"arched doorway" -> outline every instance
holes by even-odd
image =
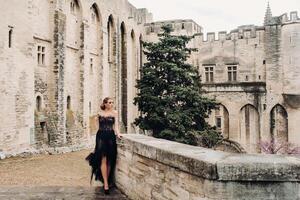
[[[224,138],[229,139],[230,135],[229,134],[229,113],[227,109],[224,105],[220,104],[216,107],[215,111],[215,125],[217,128],[217,130],[221,132]]]
[[[279,104],[276,104],[272,109],[270,113],[270,128],[271,138],[275,143],[280,144],[284,144],[288,142],[288,116],[287,112],[284,107]]]
[[[247,152],[253,153],[260,152],[259,144],[260,138],[259,116],[259,114],[257,110],[253,105],[247,104],[240,109],[240,118],[239,116],[240,122],[240,141],[241,145],[245,148]]]

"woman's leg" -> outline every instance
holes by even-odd
[[[108,179],[110,175],[110,170],[111,168],[109,162],[107,162],[107,175]]]
[[[104,189],[108,189],[108,181],[107,166],[107,161],[106,157],[103,157],[101,163],[101,170],[103,178],[104,184]]]

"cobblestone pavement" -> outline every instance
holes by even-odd
[[[90,169],[87,162],[84,159],[90,151],[85,150],[83,151],[57,155],[41,155],[24,158],[11,158],[3,160],[0,160],[0,199],[15,200],[41,199],[66,200],[72,199],[73,200],[81,199],[85,200],[112,199],[117,199],[124,200],[127,198],[116,189],[112,187],[110,195],[104,195],[103,190],[99,182],[92,181],[90,186]]]

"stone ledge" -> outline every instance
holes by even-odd
[[[120,148],[125,148],[130,151],[137,154],[181,170],[190,174],[198,176],[207,179],[225,181],[266,181],[291,182],[300,181],[300,157],[292,156],[270,155],[240,154],[229,153],[198,147],[188,145],[138,134],[125,134],[122,140],[119,142]]]

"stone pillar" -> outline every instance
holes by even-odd
[[[80,134],[87,139],[89,139],[89,130],[88,126],[89,122],[89,100],[88,95],[90,94],[89,91],[90,90],[89,85],[91,84],[88,79],[88,75],[89,70],[88,69],[89,65],[88,60],[89,62],[89,53],[87,45],[88,37],[89,37],[88,32],[89,26],[87,21],[83,20],[81,28],[81,38],[80,36],[81,41],[80,52],[81,50],[80,63],[81,66],[80,71],[80,105],[79,109],[80,115],[78,119],[79,123],[79,125],[82,124],[83,128],[83,130],[78,132],[78,134]]]
[[[49,118],[49,123],[48,128],[49,126],[50,143],[49,141],[50,146],[62,146],[66,143],[65,128],[66,130],[65,121],[65,113],[64,86],[64,71],[65,49],[65,44],[66,22],[66,15],[59,10],[54,10],[54,32],[53,45],[54,55],[53,72],[52,77],[53,75],[52,83],[50,87],[50,112],[48,116]]]

